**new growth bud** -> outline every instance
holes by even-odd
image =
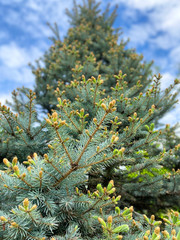
[[[2,217],[1,215],[0,220],[4,222],[8,220],[3,216]]]
[[[26,210],[27,210],[29,206],[29,202],[28,198],[25,198],[23,202],[23,205]]]
[[[11,167],[11,165],[9,161],[7,161],[9,160],[5,158],[4,157],[3,162],[7,167]]]
[[[103,102],[101,105],[101,107],[106,111],[107,110],[106,106]]]
[[[15,165],[17,164],[18,158],[16,157],[14,157],[12,161],[12,164]]]

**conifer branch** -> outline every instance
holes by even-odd
[[[32,136],[32,138],[36,137],[42,130],[43,129],[44,129],[47,124],[46,122],[45,124],[41,125],[40,129]]]
[[[63,106],[61,106],[62,109],[65,114],[73,125],[76,129],[78,132],[79,133],[81,133],[81,131],[76,125],[69,115],[68,114],[66,110],[65,110]]]
[[[88,209],[81,214],[84,215],[88,212],[94,209],[97,204],[103,200],[101,198],[99,199]]]
[[[2,108],[1,111],[7,122],[12,132],[13,133],[9,133],[7,129],[5,128],[4,128],[7,132],[13,136],[15,136],[15,134],[12,126],[8,118]],[[6,106],[3,107],[6,109]]]
[[[31,125],[32,111],[32,100],[33,102],[32,94],[32,90],[30,90],[29,95],[30,93],[29,98],[29,105],[30,103],[29,110],[29,121],[27,131],[30,136],[31,134]]]
[[[78,164],[81,159],[81,158],[83,155],[88,146],[91,141],[93,137],[99,129],[101,125],[105,119],[108,113],[109,113],[107,110],[104,115],[100,121],[101,122],[97,124],[95,129],[93,133],[89,136],[89,138],[82,151],[80,155],[76,161],[77,162],[75,162],[77,166]]]
[[[112,146],[114,144],[108,144],[107,146],[103,148],[98,151],[96,151],[93,155],[86,159],[86,163],[87,162],[91,159],[104,151]]]
[[[47,154],[45,154],[46,159],[47,162],[59,173],[63,176],[63,173],[55,166],[54,165],[52,162],[52,161],[49,160],[48,157],[46,157]],[[44,170],[43,169],[43,171],[44,171]],[[48,174],[49,174],[49,173],[48,172]],[[56,180],[57,180],[57,179],[56,178]]]
[[[87,168],[91,166],[96,165],[100,163],[105,162],[115,157],[116,156],[111,156],[100,160],[96,162],[90,163],[86,165],[82,166],[78,166],[77,169]]]
[[[24,191],[29,191],[29,187],[28,189],[22,187],[16,186],[14,186],[14,188],[19,189],[26,190]]]
[[[98,83],[96,81],[96,85],[94,95],[93,102],[93,106],[95,109],[96,103],[96,96],[98,87]]]
[[[56,183],[52,185],[52,187],[56,187],[58,185],[66,178],[76,169],[72,169],[72,168],[67,172],[57,181],[56,182]]]
[[[57,181],[59,180],[53,175],[47,171],[43,169],[43,172],[52,177]],[[61,173],[60,172],[60,174],[61,174]]]
[[[60,141],[60,142],[62,145],[70,161],[71,167],[73,165],[73,161],[64,143],[57,129],[55,128],[56,133]]]

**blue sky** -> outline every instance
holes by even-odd
[[[29,87],[33,87],[34,83],[34,78],[28,65],[28,62],[35,63],[35,60],[42,56],[45,50],[47,50],[51,44],[49,38],[52,34],[45,22],[52,23],[57,22],[60,30],[61,38],[65,35],[69,26],[68,19],[64,12],[66,8],[71,9],[73,5],[73,0],[0,0],[0,16],[1,20],[0,25],[0,102],[4,103],[5,99],[9,99],[13,89],[23,86]],[[178,68],[180,64],[180,0],[102,0],[101,9],[103,10],[109,2],[112,8],[117,4],[119,5],[117,13],[118,15],[114,27],[122,27],[123,35],[125,39],[130,38],[129,47],[136,48],[138,53],[142,53],[146,61],[154,60],[154,66],[158,66],[158,70],[163,75],[162,84],[163,89],[173,82],[174,78],[177,77]],[[176,109],[169,113],[163,118],[162,122],[173,124],[180,120],[180,107],[178,104]],[[77,0],[77,3],[81,3],[81,0]]]

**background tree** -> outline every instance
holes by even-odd
[[[0,146],[1,150],[0,153],[0,157],[1,163],[3,158],[7,158],[12,159],[16,155],[19,159],[25,160],[28,155],[32,155],[35,151],[42,155],[48,150],[47,144],[49,141],[49,136],[48,131],[46,127],[46,122],[43,120],[40,121],[38,118],[38,114],[35,105],[35,101],[36,97],[34,91],[24,88],[22,88],[12,92],[13,105],[10,103],[11,109],[5,106],[0,105],[0,126],[1,130],[0,135]]]
[[[37,97],[37,101],[43,108],[49,112],[56,106],[53,103],[53,91],[48,91],[47,86],[53,90],[55,90],[59,81],[67,84],[72,81],[74,72],[79,71],[81,75],[84,74],[88,78],[92,76],[97,77],[100,73],[105,80],[104,85],[107,91],[107,95],[111,91],[111,87],[116,84],[116,80],[113,76],[114,74],[118,74],[120,69],[127,77],[128,86],[131,87],[139,80],[141,81],[142,85],[137,94],[144,89],[151,81],[150,76],[152,63],[148,63],[142,62],[143,56],[136,53],[134,49],[125,49],[127,43],[122,40],[118,43],[119,35],[120,37],[119,29],[113,29],[113,25],[116,15],[116,8],[110,15],[108,7],[104,13],[100,13],[99,7],[100,3],[97,3],[93,0],[85,1],[83,7],[75,4],[72,13],[67,10],[67,13],[70,18],[71,23],[71,27],[63,41],[60,40],[57,27],[53,28],[56,37],[52,38],[53,44],[44,56],[42,60],[43,62],[43,68],[39,62],[37,67],[32,67],[34,73],[36,78],[35,90]]]
[[[83,6],[74,5],[73,13],[66,11],[71,19],[72,27],[63,41],[60,40],[57,29],[53,28],[55,35],[53,39],[53,44],[41,60],[36,67],[31,67],[36,78],[36,84],[35,89],[37,96],[37,103],[43,107],[44,111],[50,113],[60,105],[60,114],[75,127],[70,128],[71,137],[78,141],[80,135],[83,131],[85,125],[90,123],[96,114],[99,106],[98,100],[102,103],[105,97],[112,98],[117,102],[117,120],[116,127],[113,131],[117,132],[119,139],[117,146],[118,151],[123,148],[128,159],[124,158],[124,162],[113,161],[107,163],[90,169],[88,177],[89,181],[88,185],[89,189],[95,189],[97,182],[101,182],[105,187],[111,179],[114,179],[117,187],[117,192],[123,196],[122,203],[133,204],[138,210],[157,210],[161,208],[179,207],[179,172],[177,167],[179,159],[178,154],[178,146],[176,149],[171,149],[167,141],[163,143],[162,134],[167,134],[168,126],[160,132],[154,129],[159,119],[168,111],[173,107],[176,102],[177,92],[173,93],[175,86],[180,82],[177,80],[164,91],[160,90],[160,81],[161,75],[152,77],[151,67],[152,63],[145,63],[142,56],[137,54],[134,49],[126,49],[126,44],[123,40],[118,43],[119,35],[118,31],[113,29],[112,27],[116,14],[116,10],[110,15],[108,8],[104,13],[100,13],[98,4],[94,0],[90,0],[85,2]],[[24,154],[24,158],[34,150],[41,155],[46,151],[48,141],[54,140],[54,135],[48,136],[49,130],[45,131],[45,138],[42,142],[40,138],[32,139],[29,138],[26,118],[22,118],[26,135],[28,139],[31,150],[26,151],[27,147],[26,143],[21,139],[24,150],[19,152]],[[7,119],[4,119],[2,127],[3,145],[6,138],[11,135],[5,128],[8,123]],[[3,156],[7,154],[11,157],[14,153],[13,142],[17,139],[13,137],[11,140],[11,147]],[[108,135],[111,132],[112,122],[109,120],[106,131]],[[75,122],[78,115],[82,115],[81,124]],[[17,101],[14,107],[16,110],[21,104]],[[87,112],[89,114],[83,121],[83,114]],[[90,82],[93,86],[88,89],[86,85]],[[17,122],[13,121],[14,127],[17,128]],[[167,151],[163,148],[167,144]],[[22,106],[23,112],[25,111],[24,105]],[[70,105],[73,109],[69,112]],[[37,130],[39,137],[39,133],[40,126]],[[177,145],[174,141],[173,148]],[[162,144],[158,146],[159,141]],[[58,102],[55,97],[59,98]],[[34,124],[34,120],[30,123]]]

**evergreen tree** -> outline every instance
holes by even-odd
[[[46,120],[50,132],[53,137],[53,141],[48,146],[50,150],[42,157],[34,153],[33,156],[28,156],[24,163],[19,163],[17,157],[14,157],[11,163],[7,158],[2,159],[7,169],[0,171],[0,189],[2,194],[0,196],[0,235],[1,239],[25,240],[30,239],[42,240],[49,239],[53,240],[90,239],[101,239],[108,240],[123,239],[127,240],[144,239],[180,239],[180,215],[178,211],[172,211],[164,220],[167,224],[165,228],[160,228],[162,221],[157,221],[153,214],[149,219],[146,215],[142,216],[133,210],[133,206],[120,209],[119,204],[120,196],[115,196],[114,180],[111,180],[104,189],[101,184],[97,184],[96,191],[87,191],[88,172],[95,167],[101,168],[112,163],[120,162],[124,165],[130,165],[134,159],[129,154],[124,147],[119,148],[122,138],[128,138],[130,132],[126,131],[120,135],[116,131],[119,126],[118,114],[117,110],[118,104],[114,99],[110,97],[102,99],[100,87],[103,81],[100,77],[98,79],[92,78],[87,81],[83,76],[82,81],[75,80],[70,85],[73,89],[79,87],[81,93],[79,100],[88,95],[94,104],[94,113],[92,120],[86,121],[91,113],[82,108],[79,112],[77,107],[82,101],[74,101],[71,105],[70,100],[64,98],[58,98],[58,111],[54,111]],[[150,117],[154,110],[153,106],[143,119],[139,120],[133,113],[134,125],[138,128],[142,125],[146,118]],[[151,165],[156,166],[160,165],[166,155],[171,153],[164,153],[151,160]],[[159,164],[157,158],[161,158]],[[97,92],[92,90],[97,88]],[[63,94],[59,90],[58,94]],[[150,164],[149,160],[146,161]]]
[[[88,182],[86,186],[92,191],[96,190],[97,181],[106,187],[110,180],[114,179],[117,193],[122,195],[121,206],[134,205],[139,211],[147,210],[154,213],[162,208],[179,207],[179,192],[180,180],[178,167],[179,161],[179,155],[177,143],[178,139],[170,146],[163,136],[168,134],[168,126],[160,131],[155,130],[156,124],[160,117],[172,108],[176,101],[177,92],[173,94],[174,86],[178,84],[178,80],[163,92],[160,88],[160,76],[151,77],[151,63],[146,64],[138,54],[132,49],[126,49],[126,43],[122,41],[118,44],[119,32],[111,28],[116,14],[115,10],[110,16],[108,9],[101,15],[95,0],[89,0],[82,6],[75,6],[72,13],[68,12],[71,19],[72,27],[63,41],[60,40],[57,29],[53,29],[56,35],[53,39],[53,45],[43,58],[43,68],[38,62],[38,67],[32,67],[36,78],[36,85],[37,103],[41,105],[46,112],[53,113],[55,108],[61,118],[66,121],[69,126],[62,134],[67,140],[66,144],[71,147],[68,151],[75,156],[78,148],[75,143],[83,144],[84,132],[93,124],[97,124],[99,109],[103,108],[106,112],[109,102],[116,101],[116,112],[105,122],[106,126],[99,130],[101,134],[93,138],[93,145],[97,150],[104,146],[104,137],[110,140],[112,133],[117,142],[108,149],[113,156],[112,161],[104,161],[100,164],[87,165],[86,175]],[[52,150],[57,159],[62,155],[59,149],[56,135],[47,127],[45,123],[38,120],[35,110],[32,104],[34,96],[31,90],[20,90],[18,99],[14,93],[14,110],[18,111],[19,115],[14,115],[10,110],[3,106],[1,108],[1,157],[12,159],[15,154],[21,163],[29,154],[32,159],[32,153],[36,152],[42,156],[47,150],[47,145],[53,141],[55,145]],[[19,100],[25,96],[23,93],[29,94],[27,104]],[[87,136],[91,137],[91,132],[86,131]],[[67,170],[63,168],[63,175]]]
[[[130,131],[129,128],[134,124],[132,116],[133,112],[140,119],[144,117],[147,110],[154,104],[156,110],[144,123],[144,129],[138,130],[133,126],[130,133],[131,139],[121,143],[121,145],[129,149],[136,143],[136,148],[138,155],[138,160],[142,156],[141,160],[136,161],[136,164],[144,163],[147,158],[151,159],[160,154],[164,147],[168,150],[172,149],[165,140],[168,129],[162,129],[162,134],[157,133],[157,136],[147,140],[147,131],[151,135],[159,120],[164,114],[171,110],[176,102],[177,92],[173,93],[174,86],[180,82],[176,79],[174,83],[163,92],[160,88],[161,75],[152,77],[151,67],[152,63],[143,62],[143,56],[137,54],[134,49],[126,49],[127,42],[122,41],[118,42],[120,35],[119,30],[112,27],[116,16],[116,8],[110,15],[108,7],[103,14],[99,9],[99,4],[92,0],[84,1],[82,6],[75,4],[72,12],[66,11],[71,21],[71,26],[66,37],[61,42],[58,32],[57,26],[52,29],[55,34],[52,47],[46,53],[41,61],[43,61],[43,68],[38,62],[38,68],[33,67],[33,72],[36,78],[36,84],[35,89],[37,96],[37,101],[48,113],[57,108],[56,107],[57,102],[53,91],[58,87],[62,93],[64,89],[66,97],[72,102],[77,99],[80,93],[78,88],[72,90],[71,83],[75,78],[78,82],[83,74],[88,80],[92,75],[97,78],[99,73],[104,81],[100,88],[104,90],[104,96],[110,95],[119,102],[117,110],[122,123],[117,130],[121,135],[124,130]],[[144,178],[150,178],[150,175],[157,176],[160,172],[144,173],[137,166],[137,171],[131,169],[135,175],[130,175],[121,169],[119,164],[107,166],[104,170],[97,169],[94,173],[90,172],[90,183],[89,187],[92,188],[96,186],[97,176],[99,176],[98,181],[102,181],[105,186],[109,180],[117,178],[116,183],[120,180],[124,179],[123,175],[132,177],[133,179],[129,178],[131,191],[125,184],[125,188],[119,187],[126,197],[129,193],[132,202],[141,210],[144,202],[144,208],[153,202],[152,209],[156,206],[157,210],[165,205],[170,206],[176,202],[174,195],[178,196],[176,191],[170,196],[171,200],[167,202],[168,197],[165,189],[163,195],[159,191],[160,186],[156,183],[156,194],[150,197],[150,192],[146,191],[147,185],[143,186],[144,182]],[[164,161],[163,165],[168,171],[173,169],[178,170],[180,158],[178,152],[176,156],[168,157]],[[87,110],[90,114],[87,120],[91,120],[94,115],[94,109],[91,99],[84,96],[82,101],[81,107]],[[118,82],[115,76],[119,73],[120,69],[123,75]],[[173,148],[179,143],[177,138]],[[167,184],[162,183],[164,190]],[[143,145],[143,150],[138,147]],[[127,184],[127,178],[123,181]],[[131,182],[135,181],[135,187]],[[116,88],[116,95],[113,93]],[[132,150],[128,150],[132,155]],[[126,74],[125,81],[123,79]],[[160,142],[164,142],[164,146]]]
[[[37,102],[46,110],[50,113],[52,108],[55,108],[53,91],[49,90],[55,90],[59,82],[66,84],[70,83],[74,78],[74,72],[79,72],[80,76],[85,75],[87,79],[92,76],[97,77],[100,73],[104,80],[104,86],[106,89],[106,95],[111,92],[111,87],[116,85],[116,80],[113,75],[118,75],[120,69],[125,74],[127,74],[128,87],[133,87],[139,80],[142,86],[133,95],[135,96],[145,89],[149,85],[152,80],[150,77],[152,63],[148,63],[142,62],[143,56],[136,53],[134,49],[126,49],[127,42],[122,40],[118,44],[118,39],[121,34],[118,29],[113,29],[113,25],[116,15],[116,8],[110,15],[108,7],[101,15],[99,8],[100,3],[97,3],[93,0],[88,1],[84,1],[84,5],[80,6],[75,3],[72,13],[67,10],[67,13],[70,18],[72,27],[70,28],[66,37],[61,42],[57,27],[53,28],[52,29],[55,34],[55,38],[52,38],[53,44],[41,60],[43,63],[43,67],[39,61],[37,67],[32,67],[33,73],[35,74],[36,80],[35,90],[37,97]],[[72,96],[70,92],[68,96]]]

